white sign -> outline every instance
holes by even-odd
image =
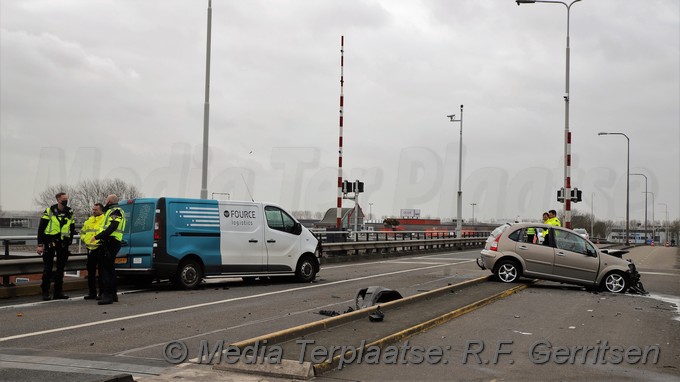
[[[400,212],[400,217],[405,218],[420,218],[421,214],[421,213],[420,209],[401,209]]]

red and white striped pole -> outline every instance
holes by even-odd
[[[338,166],[338,179],[337,203],[336,228],[342,228],[342,184],[343,180],[342,171],[343,136],[343,116],[344,98],[343,94],[344,80],[343,72],[344,68],[344,36],[341,36],[341,58],[340,65],[341,69],[340,88],[340,98],[339,121],[339,148],[338,155],[339,153]]]
[[[564,201],[565,205],[564,227],[570,229],[571,229],[571,182],[570,172],[571,168],[571,132],[566,130],[565,145],[565,193],[565,197]]]

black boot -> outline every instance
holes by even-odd
[[[113,303],[113,299],[110,295],[106,294],[104,294],[101,299],[102,300],[98,301],[98,305],[106,305],[111,304]]]
[[[64,299],[69,299],[69,296],[62,294],[64,293],[58,292],[60,293],[55,292],[54,296],[53,294],[53,299],[57,300]]]
[[[42,294],[42,299],[43,301],[47,301],[51,300],[51,298],[49,294],[49,290],[48,292],[44,292],[44,290]]]

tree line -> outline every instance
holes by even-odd
[[[38,194],[34,199],[34,203],[41,208],[45,208],[56,203],[55,195],[60,192],[64,192],[68,194],[69,198],[69,206],[74,210],[74,214],[77,220],[82,223],[87,217],[91,215],[92,206],[96,203],[102,203],[107,196],[111,194],[116,194],[120,200],[139,198],[142,194],[135,185],[130,184],[120,179],[97,179],[93,180],[85,180],[80,182],[75,185],[59,184],[50,186]]]

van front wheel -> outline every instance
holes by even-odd
[[[197,261],[191,259],[187,259],[181,263],[175,278],[175,283],[185,289],[194,289],[202,282],[203,276],[202,269],[200,265]]]
[[[317,267],[315,259],[308,256],[303,256],[298,262],[296,270],[296,278],[301,282],[311,282],[315,279],[317,271]]]

